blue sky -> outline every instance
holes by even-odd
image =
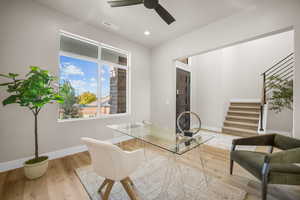
[[[98,70],[98,64],[94,62],[83,60],[78,59],[65,56],[60,56],[60,80],[69,80],[76,91],[76,95],[80,95],[81,93],[89,91],[97,95]],[[102,97],[109,95],[110,89],[110,67],[104,65],[102,68],[102,81],[101,79],[102,85]]]

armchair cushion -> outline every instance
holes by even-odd
[[[283,173],[300,174],[300,167],[298,165],[294,164],[281,164],[273,163],[275,164],[271,164],[270,170],[271,172],[282,173]]]
[[[300,163],[300,148],[293,148],[295,149],[291,149],[283,151],[277,152],[268,156],[265,160],[271,163],[279,163],[283,164],[292,163]]]
[[[276,135],[277,134],[268,134],[264,135],[256,136],[251,137],[243,138],[234,139],[232,142],[233,145],[245,145],[249,146],[253,145],[254,146],[273,146],[274,144],[274,139]]]
[[[269,175],[268,179],[268,183],[271,184],[279,184],[296,185],[300,185],[300,173],[290,173],[280,172],[274,171],[272,170]],[[300,170],[295,168],[298,168],[294,165],[293,167],[291,163],[289,169],[289,170],[293,169],[294,170]]]
[[[270,165],[269,174],[269,181],[267,181],[271,184],[284,184],[299,185],[300,183],[300,166],[293,163],[283,163],[285,164],[277,163],[272,163],[271,161]],[[272,154],[265,153],[261,152],[241,151],[232,151],[231,154],[231,159],[238,163],[241,166],[248,171],[257,178],[257,179],[262,180],[262,170],[264,162],[266,157],[272,156]]]
[[[251,146],[249,145],[262,146],[273,146],[278,148],[282,150],[287,150],[295,148],[300,148],[300,140],[298,139],[293,138],[277,134],[265,134],[267,135],[262,135],[245,138],[234,139],[232,143],[234,145],[244,145]]]
[[[300,148],[300,140],[298,139],[293,138],[277,134],[276,134],[274,138],[274,146],[282,150],[286,150],[296,148]]]

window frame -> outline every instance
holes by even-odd
[[[96,117],[82,118],[59,119],[58,117],[58,122],[66,122],[73,121],[90,120],[101,119],[122,117],[131,115],[131,57],[131,52],[118,48],[99,42],[80,36],[64,31],[60,30],[59,35],[59,42],[62,35],[74,39],[94,45],[98,46],[98,58],[93,58],[86,56],[80,55],[73,53],[62,51],[59,47],[58,62],[60,66],[60,57],[63,56],[69,57],[86,61],[97,63],[98,67],[97,95],[98,99],[97,100],[97,110]],[[101,79],[102,75],[102,66],[105,64],[111,67],[121,69],[125,69],[126,71],[126,113],[106,114],[100,114],[101,103],[100,103],[102,83]],[[121,65],[107,61],[101,59],[101,53],[103,48],[125,55],[126,55],[127,59],[127,65]],[[59,71],[59,81],[61,76],[60,69]],[[58,110],[58,115],[59,117],[59,108]]]

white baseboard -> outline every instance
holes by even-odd
[[[217,127],[203,126],[200,128],[206,129],[212,131],[221,132],[222,130],[222,128]]]
[[[49,158],[49,160],[51,160],[64,157],[70,155],[72,155],[78,153],[83,152],[88,150],[86,146],[84,145],[78,145],[80,146],[76,146],[63,149],[51,152],[41,154],[41,156],[48,156]],[[6,171],[23,167],[24,162],[34,157],[25,157],[27,158],[23,158],[11,161],[5,162],[0,163],[0,172],[2,172]],[[114,138],[107,141],[109,141],[114,144],[115,144],[126,141],[132,139],[132,137],[126,136],[121,136],[123,137]]]

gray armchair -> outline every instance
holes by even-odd
[[[234,160],[242,167],[248,171],[258,179],[262,182],[262,200],[267,200],[267,188],[268,184],[279,184],[296,185],[300,185],[300,140],[276,134],[269,134],[265,135],[257,136],[246,138],[242,138],[233,140],[232,145],[232,150],[230,154],[230,173],[232,176]],[[270,146],[270,152],[268,153],[237,150],[235,149],[237,145],[258,146]],[[272,154],[274,147],[283,150]]]

